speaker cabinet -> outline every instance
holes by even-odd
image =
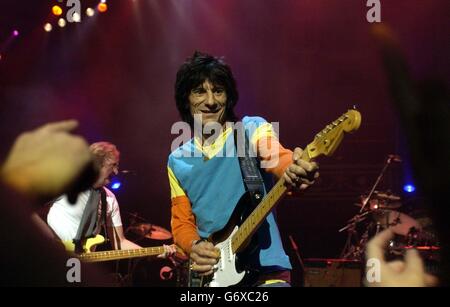
[[[341,259],[307,259],[304,261],[305,271],[304,281],[305,287],[358,287],[362,286],[362,282],[363,272],[361,262]]]

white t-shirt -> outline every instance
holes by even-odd
[[[74,204],[69,203],[67,196],[65,195],[56,201],[52,206],[47,216],[47,223],[62,241],[73,240],[76,236],[81,219],[89,197],[90,192],[89,190],[79,194],[76,203]],[[105,187],[107,203],[106,210],[107,208],[107,225],[115,227],[122,226],[121,218],[117,200],[114,194]],[[102,218],[100,214],[98,218]]]

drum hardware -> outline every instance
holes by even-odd
[[[363,212],[367,204],[372,197],[372,196],[375,192],[375,190],[377,187],[383,176],[389,165],[393,162],[401,162],[401,159],[397,158],[399,156],[390,154],[387,158],[384,166],[383,167],[372,188],[368,195],[362,201],[362,205],[359,213]]]
[[[403,257],[404,253],[409,249],[414,248],[418,250],[426,262],[438,260],[440,247],[438,238],[432,230],[432,222],[428,215],[422,216],[418,218],[396,210],[402,207],[402,202],[401,197],[394,194],[389,191],[377,191],[376,188],[390,162],[389,157],[385,165],[368,195],[360,195],[360,202],[354,205],[361,208],[358,213],[347,222],[347,225],[340,229],[339,232],[347,231],[347,239],[341,254],[339,258],[350,260],[363,261],[364,259],[366,246],[369,240],[379,232],[388,228],[392,230],[395,236],[389,243],[387,250],[387,257]]]
[[[167,230],[162,227],[148,223],[136,223],[131,225],[127,228],[127,232],[130,231],[140,236],[141,238],[145,238],[157,240],[167,240],[172,238],[172,234]]]
[[[380,231],[383,227],[383,219],[373,219],[374,212],[379,212],[390,209],[401,207],[400,197],[388,192],[381,192],[376,190],[387,169],[392,162],[401,162],[401,159],[396,155],[389,154],[381,171],[368,194],[360,196],[361,203],[356,205],[360,207],[359,211],[354,217],[348,221],[347,225],[340,229],[339,232],[347,231],[347,239],[342,252],[340,258],[354,260],[363,261],[364,255],[365,247],[370,237]],[[388,223],[391,222],[388,216]],[[397,223],[402,221],[394,220]]]

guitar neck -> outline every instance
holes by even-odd
[[[86,262],[92,262],[109,261],[123,259],[143,257],[149,256],[153,256],[161,254],[165,252],[164,246],[157,247],[151,247],[139,249],[121,250],[113,250],[109,251],[93,252],[81,254],[77,256],[81,261]]]
[[[235,234],[232,239],[232,249],[234,253],[239,250],[243,243],[255,233],[258,228],[264,220],[269,214],[272,210],[279,202],[287,192],[287,187],[285,183],[285,179],[281,177],[270,191],[253,211],[241,225],[237,232]],[[306,161],[310,161],[310,158],[308,154],[308,146],[303,152],[302,159]]]

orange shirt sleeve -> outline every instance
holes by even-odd
[[[198,234],[194,215],[192,211],[191,204],[187,196],[179,196],[171,199],[171,224],[172,232],[174,239],[174,243],[181,247],[185,252],[190,253],[193,240],[201,239]]]
[[[193,215],[191,204],[189,199],[182,188],[178,180],[169,166],[168,168],[168,174],[171,193],[171,228],[174,239],[174,243],[181,247],[185,252],[190,253],[193,240],[201,239],[198,234],[194,213]]]
[[[263,137],[257,140],[257,147],[258,155],[261,160],[261,166],[268,172],[274,175],[279,179],[284,173],[288,166],[292,163],[293,159],[293,152],[290,150],[285,148],[281,145],[276,137],[272,136],[266,136],[268,137]]]

